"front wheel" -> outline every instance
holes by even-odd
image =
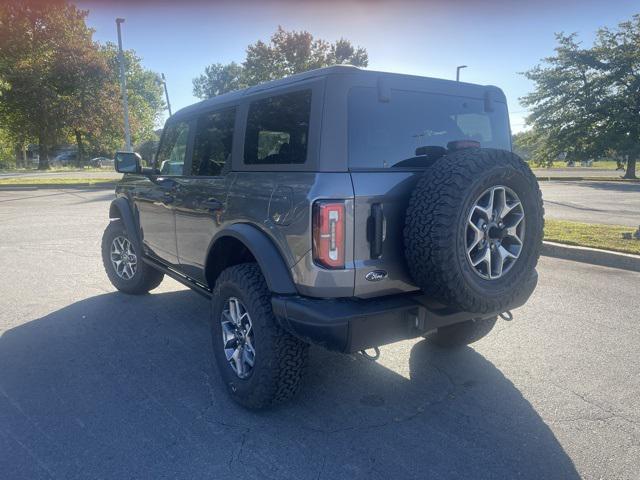
[[[215,360],[222,379],[233,399],[245,408],[262,409],[285,401],[297,394],[307,358],[308,345],[283,330],[277,323],[271,308],[271,295],[261,270],[256,263],[245,263],[228,268],[222,272],[216,283],[212,301],[212,343]]]
[[[145,294],[157,287],[162,281],[165,274],[142,262],[141,256],[120,220],[114,220],[108,225],[103,235],[102,242],[102,258],[104,267],[108,277],[113,285],[122,292],[130,294]]]

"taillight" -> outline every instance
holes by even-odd
[[[344,268],[345,260],[345,207],[344,202],[336,201],[318,201],[314,203],[313,212],[313,257],[315,263],[326,268],[333,269],[339,269]]]

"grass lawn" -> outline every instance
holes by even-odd
[[[0,173],[30,173],[36,174],[40,173],[63,172],[67,172],[71,173],[76,172],[99,172],[112,171],[114,169],[93,167],[88,166],[86,167],[52,167],[48,170],[43,170],[41,171],[33,168],[31,169],[22,168],[8,169],[0,169]]]
[[[568,221],[549,219],[545,219],[545,240],[561,243],[602,249],[634,254],[640,254],[640,240],[633,239],[629,240],[623,239],[622,233],[633,233],[636,228],[615,225],[588,224]]]
[[[31,177],[27,178],[15,177],[10,177],[8,178],[0,178],[0,186],[5,185],[23,186],[54,185],[93,185],[108,184],[117,181],[117,178],[113,179],[93,178],[52,177],[35,178]]]
[[[575,163],[574,167],[568,167],[565,161],[554,161],[552,167],[546,167],[540,166],[534,163],[535,162],[530,162],[530,167],[533,169],[545,170],[561,168],[561,169],[582,168],[602,169],[611,170],[616,170],[617,164],[615,160],[597,160],[599,161],[594,161],[591,167],[582,167],[579,161]]]

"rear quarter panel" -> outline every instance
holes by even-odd
[[[224,221],[229,224],[240,222],[251,224],[261,229],[273,242],[280,252],[291,272],[293,280],[300,294],[317,297],[348,297],[353,295],[354,283],[353,240],[353,188],[349,173],[285,172],[238,172],[227,196],[227,208]],[[344,199],[347,211],[346,228],[346,268],[342,270],[327,270],[314,265],[312,258],[312,205],[318,199]]]

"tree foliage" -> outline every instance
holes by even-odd
[[[125,60],[125,73],[127,81],[127,90],[132,143],[137,144],[155,138],[154,128],[165,106],[162,87],[159,74],[144,68],[141,60],[133,50],[126,50],[124,54]],[[117,47],[114,43],[109,43],[99,46],[100,53],[108,63],[108,79],[111,102],[103,104],[101,129],[89,138],[90,147],[93,155],[110,155],[123,146],[123,116],[119,78]]]
[[[578,160],[601,157],[612,151],[628,159],[626,177],[635,178],[635,163],[640,154],[640,52],[640,15],[635,15],[631,21],[620,23],[616,29],[603,28],[598,31],[593,45],[586,49],[576,38],[576,34],[558,34],[555,55],[544,59],[542,63],[523,74],[535,84],[534,91],[522,98],[521,102],[532,110],[526,121],[534,128],[521,140],[526,140],[530,146],[534,146],[535,157],[539,163],[550,163],[564,153],[567,160]]]
[[[279,27],[267,44],[260,40],[247,47],[245,60],[240,64],[233,62],[226,64],[215,63],[205,68],[205,72],[193,80],[194,95],[200,98],[210,98],[234,90],[254,85],[263,82],[314,69],[337,64],[347,64],[366,67],[368,63],[368,56],[365,48],[353,46],[347,39],[341,39],[333,43],[320,39],[315,39],[308,31],[287,31]]]
[[[62,0],[6,0],[0,7],[0,126],[19,144],[35,141],[39,144],[40,168],[47,168],[50,148],[60,142],[76,141],[81,159],[87,143],[88,151],[112,152],[122,144],[123,130],[115,47],[109,44],[100,45],[92,40],[93,31],[84,23],[87,13]],[[162,90],[157,81],[157,75],[144,69],[133,52],[128,52],[126,62],[133,132],[139,139],[151,135],[156,117],[163,107]]]

